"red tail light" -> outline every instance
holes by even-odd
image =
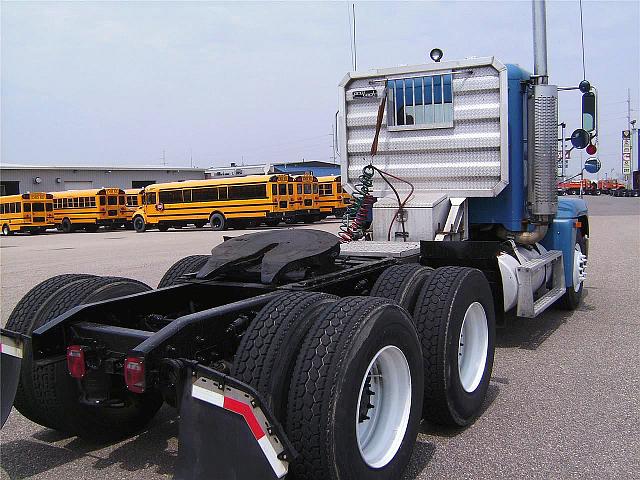
[[[66,356],[67,360],[67,364],[70,375],[75,378],[79,379],[83,378],[86,373],[86,369],[85,358],[84,352],[81,346],[77,345],[72,345],[67,348],[67,352]]]
[[[127,387],[131,392],[138,393],[143,393],[145,390],[145,371],[143,359],[136,357],[127,357],[124,366],[124,374]]]

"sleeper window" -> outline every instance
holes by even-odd
[[[453,90],[451,74],[438,75],[391,80],[387,81],[388,104],[387,117],[389,129],[445,128],[453,126]]]

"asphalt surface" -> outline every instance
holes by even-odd
[[[511,478],[640,478],[640,299],[640,198],[589,197],[591,230],[588,273],[583,304],[576,312],[548,311],[538,319],[517,320],[498,332],[495,367],[483,415],[469,428],[451,431],[424,423],[404,480],[422,479]],[[3,324],[19,298],[35,284],[52,275],[71,272],[130,276],[155,286],[166,269],[179,258],[193,253],[206,253],[223,238],[221,234],[206,231],[185,230],[160,233],[107,232],[92,234],[17,236],[0,240],[1,315]],[[40,427],[14,411],[0,434],[0,478],[80,478],[157,479],[171,477],[176,458],[178,426],[171,409],[164,407],[142,435],[112,445],[96,445]],[[329,231],[337,231],[337,221],[319,226]]]

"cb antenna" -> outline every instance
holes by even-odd
[[[357,54],[356,31],[355,3],[352,3],[350,10],[348,4],[347,6],[350,38],[350,45],[352,66],[354,71],[357,70]]]

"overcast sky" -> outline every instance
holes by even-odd
[[[348,2],[297,3],[162,3],[158,2],[70,3],[2,2],[1,77],[2,163],[162,165],[163,150],[168,165],[185,166],[192,162],[201,167],[239,162],[249,163],[331,159],[331,128],[337,105],[336,85],[350,68]],[[531,2],[460,2],[356,3],[358,69],[426,62],[429,50],[436,46],[444,50],[446,59],[494,55],[501,61],[532,69]],[[626,128],[627,88],[631,88],[633,117],[637,119],[640,76],[640,1],[584,1],[584,14],[587,78],[598,88],[600,111],[600,154],[604,171],[621,170],[621,130]],[[547,1],[550,83],[575,86],[582,78],[579,2],[573,1]],[[579,94],[561,94],[561,118],[571,130],[579,126]],[[579,155],[571,160],[570,171],[579,171]]]

